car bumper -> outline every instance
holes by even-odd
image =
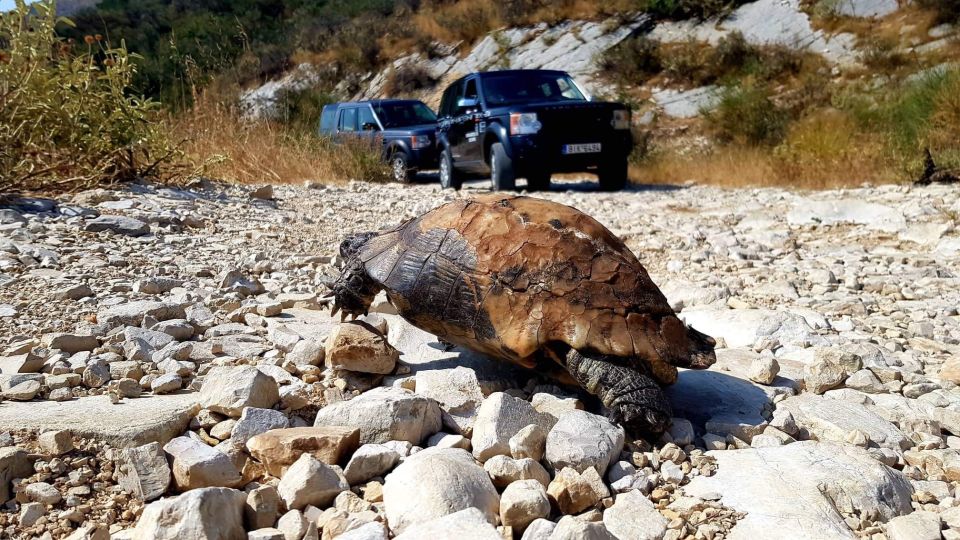
[[[554,140],[543,135],[510,136],[509,153],[515,167],[522,170],[532,168],[542,171],[559,172],[581,172],[595,169],[600,165],[616,159],[624,159],[632,150],[632,137],[629,131],[611,133],[601,137],[577,136],[564,141]],[[601,146],[601,152],[570,154],[564,154],[563,149],[566,144],[589,144],[598,142]]]
[[[408,163],[411,168],[422,169],[436,169],[438,166],[438,158],[439,154],[435,146],[426,148],[413,150],[411,150]]]

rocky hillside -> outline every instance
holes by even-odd
[[[758,0],[743,4],[727,14],[703,21],[670,19],[653,12],[589,21],[583,20],[503,28],[472,42],[434,42],[428,51],[399,54],[383,69],[338,77],[336,87],[322,86],[330,79],[327,65],[304,63],[281,78],[241,92],[241,102],[249,115],[285,119],[303,112],[296,103],[319,87],[325,87],[324,99],[364,99],[413,95],[436,107],[441,90],[456,77],[472,71],[508,68],[557,68],[569,70],[597,97],[627,102],[634,110],[636,149],[632,176],[636,182],[681,183],[689,180],[731,184],[776,184],[812,187],[898,182],[915,178],[922,172],[924,148],[930,148],[938,163],[952,169],[960,165],[960,106],[950,97],[960,93],[960,35],[955,18],[938,10],[886,0],[803,1]]]
[[[340,323],[319,306],[320,283],[338,272],[337,245],[345,234],[394,224],[458,196],[431,186],[351,185],[240,189],[198,183],[191,190],[135,186],[127,190],[95,190],[55,199],[17,199],[0,209],[0,494],[0,535],[11,538],[174,538],[413,539],[435,537],[541,539],[860,538],[906,540],[960,537],[955,491],[960,483],[960,324],[958,203],[951,187],[883,187],[804,194],[774,189],[732,190],[698,186],[597,195],[574,183],[544,196],[591,213],[627,242],[686,322],[718,339],[718,363],[707,371],[685,371],[668,391],[674,410],[673,427],[661,440],[633,440],[584,395],[551,379],[437,343],[436,338],[407,324],[381,299],[362,323]]]
[[[822,13],[825,8],[835,20],[861,20],[861,30],[894,19],[901,7],[895,0],[844,0],[816,10],[798,0],[759,0],[747,3],[725,16],[703,21],[657,21],[649,15],[639,14],[627,18],[617,17],[599,21],[568,21],[560,24],[500,29],[474,43],[438,44],[431,55],[418,52],[398,57],[381,71],[364,75],[359,80],[360,91],[349,93],[354,81],[344,81],[335,90],[343,99],[370,99],[393,96],[397,89],[387,82],[412,71],[423,71],[428,88],[413,91],[429,102],[437,102],[443,84],[469,72],[496,69],[562,69],[570,72],[598,95],[616,97],[617,89],[601,66],[604,53],[632,37],[645,36],[659,43],[676,44],[692,42],[713,45],[733,33],[742,34],[748,44],[756,46],[780,46],[822,57],[835,76],[863,71],[869,53],[862,36],[837,24],[835,29],[822,28],[823,16],[812,16],[809,12]],[[675,118],[695,117],[716,104],[718,86],[707,86],[690,89],[681,84],[650,87],[651,103],[660,114]],[[308,88],[317,83],[322,66],[303,64],[282,78],[244,92],[240,99],[252,115],[272,115],[278,91]],[[955,51],[960,30],[950,25],[938,25],[924,35],[910,35],[907,52],[923,57]],[[908,34],[927,21],[922,13],[901,13],[901,33]],[[926,62],[919,61],[914,66],[918,72]]]

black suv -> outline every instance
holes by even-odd
[[[568,74],[562,71],[536,70],[505,70],[470,74],[451,84],[444,92],[439,111],[438,142],[441,185],[460,189],[465,174],[490,174],[496,190],[515,190],[517,177],[525,177],[530,191],[549,189],[551,174],[562,172],[596,172],[601,188],[610,191],[622,189],[627,183],[627,159],[632,147],[630,110],[624,104],[590,101]]]
[[[383,142],[383,157],[390,164],[394,179],[400,182],[407,182],[421,169],[435,169],[437,165],[437,154],[435,142],[437,123],[437,118],[433,111],[420,100],[372,100],[374,101],[336,103],[325,106],[322,111],[319,132],[323,136],[337,137],[352,136],[369,139],[372,145],[377,137]]]

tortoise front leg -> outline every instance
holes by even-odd
[[[360,260],[355,256],[347,259],[340,275],[335,282],[325,284],[331,291],[324,299],[328,302],[332,300],[331,315],[341,312],[341,320],[345,319],[348,315],[354,318],[367,314],[372,301],[382,288],[368,275],[364,266]]]
[[[566,368],[576,381],[591,394],[596,395],[610,412],[610,419],[640,434],[660,434],[669,427],[672,416],[672,410],[668,399],[659,385],[649,374],[635,368],[622,365],[622,359],[598,355],[594,357],[584,355],[575,350],[570,350],[565,357]]]

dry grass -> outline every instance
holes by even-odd
[[[435,0],[422,3],[413,20],[414,31],[423,38],[449,43],[462,40],[470,44],[496,28],[514,25],[530,25],[540,23],[555,24],[567,20],[594,20],[610,16],[635,12],[641,10],[642,2],[638,0],[610,0],[603,2],[588,0],[511,0],[499,3],[493,3],[483,0],[460,0],[452,1]]]
[[[503,25],[498,10],[491,3],[478,0],[462,0],[451,4],[443,4],[423,7],[413,18],[414,27],[419,34],[433,40],[450,43],[462,40],[470,44],[483,36],[491,30]]]
[[[764,148],[744,146],[721,146],[706,154],[684,155],[673,153],[655,156],[630,167],[630,177],[633,182],[643,184],[681,184],[692,182],[733,188],[756,187],[786,187],[796,189],[829,189],[858,186],[864,183],[878,184],[899,182],[905,180],[881,159],[883,145],[862,145],[862,152],[851,151],[837,154],[831,159],[813,155],[795,156],[787,155]]]
[[[387,167],[381,162],[378,149],[362,144],[333,144],[311,133],[298,131],[267,121],[244,121],[230,108],[207,102],[201,102],[194,109],[170,120],[172,131],[185,140],[184,150],[189,157],[199,164],[203,175],[220,180],[241,183],[299,183],[309,180],[325,182],[340,182],[354,179],[377,182],[388,181],[389,173]]]

